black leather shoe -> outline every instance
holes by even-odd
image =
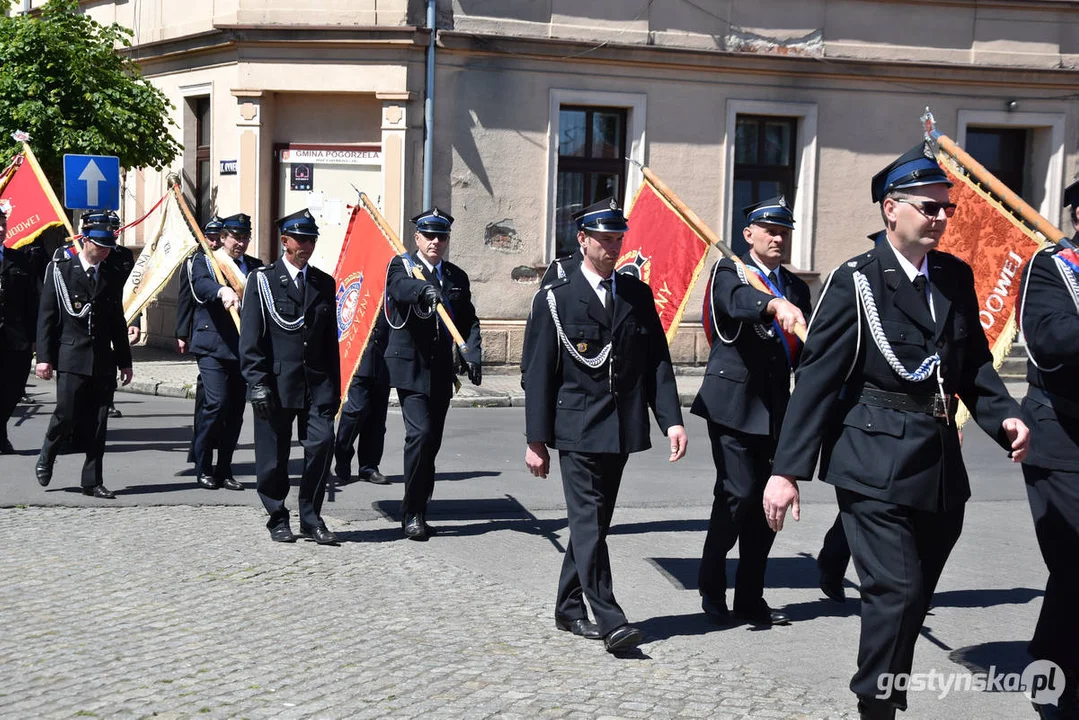
[[[770,626],[790,624],[790,618],[785,613],[770,608],[762,599],[759,603],[752,607],[743,609],[736,606],[733,613],[734,617],[748,622],[754,625]]]
[[[555,616],[555,623],[556,628],[563,631],[568,631],[575,635],[590,639],[602,639],[602,634],[597,624],[591,622],[586,618],[579,618],[571,619],[559,616]]]
[[[101,499],[114,499],[115,495],[101,484],[91,487],[83,487],[81,492],[85,495]]]
[[[411,540],[420,541],[426,541],[428,537],[425,526],[419,515],[410,515],[405,517],[403,526],[405,537]]]
[[[40,454],[35,467],[35,474],[40,485],[44,487],[49,485],[53,474],[53,463],[42,456]]]
[[[0,444],[0,455],[10,455],[15,454],[15,450],[9,439],[5,438]]]
[[[605,649],[611,653],[618,653],[630,651],[637,647],[643,640],[643,635],[640,630],[629,625],[623,625],[610,632],[604,639]]]
[[[200,474],[197,477],[197,484],[201,487],[206,489],[215,490],[220,488],[219,482],[211,476]]]
[[[729,624],[733,621],[725,602],[721,603],[716,603],[706,595],[702,595],[702,610],[713,620],[721,624]]]
[[[819,586],[821,590],[827,598],[837,603],[845,603],[846,598],[843,583],[843,577],[838,577],[827,574],[821,571],[819,581]]]
[[[361,474],[360,479],[366,482],[378,485],[386,485],[390,484],[390,480],[380,472],[377,469],[367,474]]]
[[[429,525],[426,520],[425,516],[419,516],[424,529],[425,534],[429,537],[432,537],[438,534],[438,529],[433,526]]]
[[[896,714],[896,710],[895,706],[877,699],[867,699],[860,696],[857,705],[860,720],[894,720]]]
[[[222,486],[226,489],[236,491],[241,491],[245,489],[244,485],[231,476],[227,476],[219,480],[220,486]]]
[[[275,542],[286,543],[292,543],[296,541],[296,537],[292,532],[288,522],[284,522],[269,528],[271,540]]]
[[[122,418],[123,416],[122,412],[114,406],[110,406],[107,412],[109,418]]]
[[[337,536],[324,525],[321,525],[313,528],[301,526],[301,535],[312,538],[317,544],[324,545],[337,545]]]

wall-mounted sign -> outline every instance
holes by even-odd
[[[290,167],[290,189],[293,191],[311,191],[313,188],[313,165],[309,163],[299,163],[293,162]]]
[[[220,160],[220,175],[237,175],[237,160]]]
[[[381,163],[381,150],[376,146],[368,148],[290,148],[282,149],[280,158],[283,163],[302,163],[348,165],[377,165]]]

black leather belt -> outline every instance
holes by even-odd
[[[869,388],[864,388],[859,398],[860,403],[868,405],[910,412],[915,412],[927,414],[937,418],[949,418],[953,415],[957,405],[955,397],[951,395],[947,396],[947,404],[939,394],[925,395],[911,395],[904,393],[898,393]]]

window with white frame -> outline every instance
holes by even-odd
[[[629,163],[627,157],[644,164],[645,95],[569,90],[552,90],[550,95],[547,261],[577,250],[576,229],[572,216],[580,209],[611,196],[620,203],[629,204],[642,179],[639,166]]]
[[[817,133],[817,104],[744,100],[729,100],[727,104],[725,185],[721,205],[723,209],[723,227],[729,233],[728,242],[739,254],[747,249],[741,234],[744,224],[743,207],[777,195],[785,195],[793,210],[795,225],[790,246],[783,260],[798,270],[814,270],[813,253],[816,195]]]

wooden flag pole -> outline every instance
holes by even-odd
[[[180,188],[180,184],[176,175],[170,175],[170,183],[171,189],[176,198],[181,210],[211,265],[217,283],[224,286],[230,286],[214,256],[213,251],[188,206]],[[238,331],[240,327],[240,317],[235,305],[228,310]]]
[[[683,217],[691,226],[722,254],[737,264],[744,266],[744,262],[727,244],[723,242],[715,232],[664,183],[646,166],[641,166],[643,175]],[[763,292],[771,294],[764,281],[755,272],[746,272],[746,278],[753,287]],[[794,333],[801,341],[805,342],[807,330],[805,324],[800,323],[794,328]]]
[[[398,254],[407,254],[407,250],[396,234],[365,193],[360,192],[360,200],[366,210],[376,222],[384,234],[389,240]],[[437,303],[436,308],[440,318],[450,333],[452,338],[462,352],[467,352],[467,344],[456,327],[443,303]],[[419,267],[413,265],[412,270],[413,277],[422,281],[427,281]]]
[[[1017,215],[1035,231],[1053,243],[1070,243],[1068,236],[1016,194],[950,138],[937,131],[932,113],[927,108],[922,118],[925,128],[926,139],[936,144],[946,153],[951,156],[980,184]]]

